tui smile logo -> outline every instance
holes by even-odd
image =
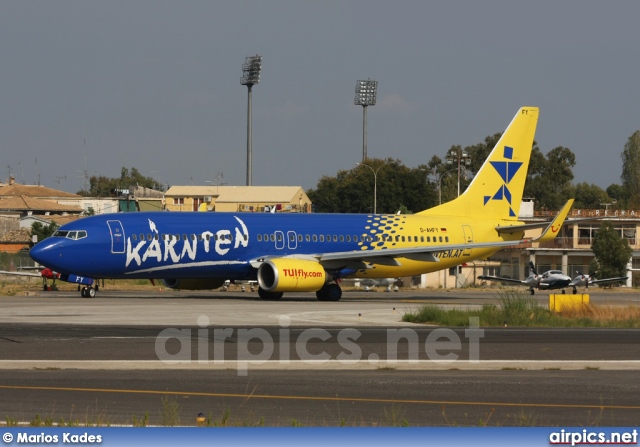
[[[509,189],[509,184],[522,165],[522,162],[508,161],[513,159],[513,147],[504,146],[503,157],[506,161],[490,161],[490,163],[499,175],[504,183],[499,188],[492,196],[484,196],[484,206],[490,201],[498,200],[497,201],[506,200],[509,204],[509,217],[516,217],[515,213],[511,207],[512,203],[512,197],[511,192]]]

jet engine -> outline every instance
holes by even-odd
[[[207,290],[216,289],[220,287],[224,284],[225,280],[224,278],[190,278],[188,279],[162,279],[162,283],[168,288],[186,290]]]
[[[323,267],[318,262],[293,258],[275,258],[267,260],[260,265],[257,276],[260,287],[267,292],[290,292],[294,291],[307,292],[318,291],[323,287],[327,279],[326,273]]]

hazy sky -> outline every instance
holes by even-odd
[[[353,104],[356,80],[370,78],[379,81],[378,103],[368,113],[368,157],[396,157],[411,168],[426,162],[434,155],[443,156],[450,146],[478,144],[488,135],[503,131],[521,105],[541,107],[536,140],[544,153],[562,144],[576,153],[575,181],[594,183],[604,188],[620,181],[622,149],[629,136],[640,127],[640,3],[636,1],[335,1],[13,1],[0,2],[0,179],[7,179],[10,167],[19,182],[44,184],[72,192],[82,189],[85,160],[89,175],[119,176],[121,166],[134,167],[166,184],[204,184],[222,173],[225,184],[245,185],[247,88],[239,84],[245,56],[263,55],[262,81],[253,90],[253,185],[316,185],[320,176],[351,168],[362,158],[362,108]]]

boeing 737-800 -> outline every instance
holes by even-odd
[[[539,111],[536,107],[523,107],[518,112],[465,192],[453,201],[412,215],[360,214],[314,214],[145,212],[90,216],[64,225],[51,237],[36,245],[30,252],[34,260],[60,273],[60,279],[84,284],[82,296],[95,296],[91,278],[135,278],[162,279],[167,287],[183,289],[212,289],[222,286],[225,280],[258,280],[259,294],[263,299],[278,299],[286,292],[315,292],[320,301],[338,301],[342,292],[337,282],[342,278],[383,278],[416,275],[448,268],[480,258],[485,258],[502,248],[524,242],[524,231],[533,226],[519,221],[517,215],[520,207]],[[571,199],[552,222],[536,240],[549,240],[556,236],[573,203]]]

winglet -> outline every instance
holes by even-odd
[[[532,239],[531,242],[542,242],[549,241],[555,238],[563,224],[573,204],[574,199],[569,199],[553,220],[542,233],[539,237]]]

